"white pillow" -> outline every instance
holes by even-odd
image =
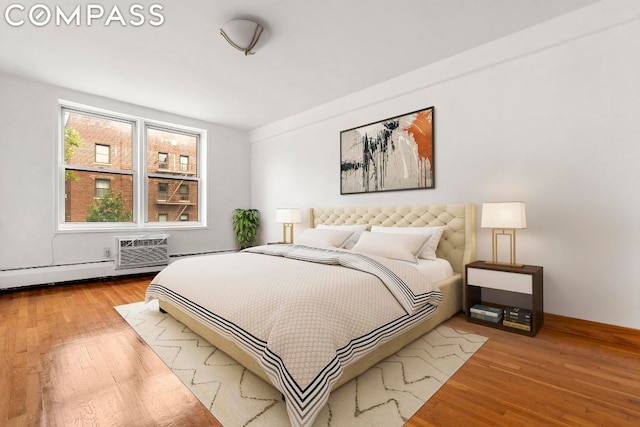
[[[344,230],[353,231],[353,233],[342,246],[345,249],[352,249],[362,234],[362,233],[366,231],[369,226],[368,224],[358,225],[360,224],[348,225],[330,225],[320,224],[315,228],[324,229],[329,229]]]
[[[407,261],[417,263],[417,256],[428,236],[417,234],[376,233],[372,232],[364,232],[352,250],[354,252],[376,255],[398,260]]]
[[[419,258],[430,260],[436,260],[436,252],[439,242],[446,227],[444,226],[422,227],[395,227],[373,226],[371,232],[380,233],[411,234],[417,234],[427,236],[428,238],[421,251],[418,255]]]
[[[314,228],[312,229],[307,229],[297,237],[295,243],[301,245],[328,248],[341,248],[354,232],[350,230],[344,230],[322,229]]]

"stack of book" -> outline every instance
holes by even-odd
[[[498,323],[502,320],[503,316],[503,310],[499,308],[484,305],[480,304],[474,304],[470,309],[470,317],[494,323]]]
[[[504,309],[503,320],[503,325],[511,327],[528,331],[531,331],[531,310],[517,307],[507,307]]]

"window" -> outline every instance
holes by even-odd
[[[150,223],[157,217],[157,211],[167,212],[170,221],[183,221],[189,223],[197,222],[202,208],[199,200],[202,186],[200,154],[202,149],[201,134],[148,124],[145,128],[145,132],[148,150],[148,157],[147,178],[149,188],[157,186],[160,195],[160,184],[164,184],[161,189],[166,189],[166,197],[162,198],[149,195],[147,219]],[[167,169],[155,170],[151,167],[152,153],[167,153]]]
[[[95,163],[109,164],[110,162],[110,145],[95,144]]]
[[[182,184],[179,189],[180,193],[180,200],[183,201],[189,201],[189,189],[188,185],[184,184]]]
[[[105,194],[110,190],[110,180],[108,179],[95,179],[95,198],[98,199],[102,199]]]
[[[164,170],[168,169],[168,153],[160,152],[158,154],[158,169],[164,169]]]
[[[71,224],[102,222],[132,223],[134,206],[133,195],[134,170],[133,163],[134,132],[135,124],[132,120],[68,108],[63,108],[61,114],[64,132],[61,139],[61,150],[64,154],[64,205],[64,223]]]
[[[158,196],[157,200],[160,201],[165,201],[167,200],[168,190],[168,184],[166,183],[158,183]]]
[[[160,222],[171,222],[171,227],[189,227],[206,225],[199,218],[205,218],[205,175],[206,131],[174,125],[63,102],[60,111],[62,130],[59,139],[60,160],[58,194],[59,230],[82,230],[122,228],[127,229],[152,228]]]

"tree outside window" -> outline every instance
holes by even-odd
[[[111,190],[107,190],[101,198],[88,208],[87,222],[126,222],[131,221],[131,210],[127,209],[121,192],[116,194]]]

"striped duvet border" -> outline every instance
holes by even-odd
[[[146,293],[146,301],[156,298],[169,301],[221,335],[227,337],[249,354],[259,363],[271,380],[285,396],[288,415],[293,426],[310,426],[327,401],[333,384],[339,379],[345,366],[381,345],[435,314],[439,308],[434,305],[428,304],[414,314],[407,314],[379,327],[364,335],[353,339],[343,347],[338,349],[335,356],[316,376],[305,388],[301,388],[289,372],[279,356],[268,348],[268,343],[256,337],[234,323],[215,314],[198,304],[159,284],[150,284]],[[439,290],[430,292],[441,299],[442,295]]]

